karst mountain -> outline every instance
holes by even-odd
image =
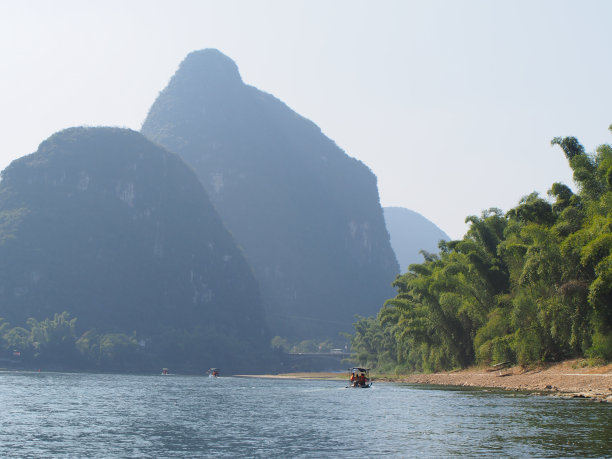
[[[390,234],[391,239],[391,243],[401,268],[402,272],[406,272],[410,264],[421,263],[424,261],[421,251],[437,254],[439,250],[438,245],[440,240],[450,241],[450,237],[434,223],[419,213],[412,210],[401,207],[384,207],[384,214],[387,228]]]
[[[376,177],[366,165],[345,153],[311,121],[299,115],[275,97],[243,82],[236,64],[228,57],[213,48],[189,53],[153,104],[140,131],[155,142],[178,154],[193,168],[226,226],[244,252],[260,285],[267,320],[273,334],[292,340],[318,338],[338,339],[340,332],[350,332],[356,315],[369,316],[376,314],[385,300],[396,294],[390,283],[400,271],[389,239],[378,194]]]
[[[153,361],[200,371],[221,361],[227,366],[243,369],[268,349],[270,339],[264,319],[259,287],[243,254],[222,222],[198,178],[180,157],[155,144],[136,131],[116,128],[72,128],[57,133],[41,143],[37,151],[14,161],[3,171],[0,186],[0,315],[14,326],[21,325],[30,317],[40,320],[65,311],[77,319],[78,330],[135,335],[145,355]]]

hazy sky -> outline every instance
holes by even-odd
[[[506,211],[533,190],[544,194],[555,180],[572,185],[571,172],[560,149],[549,146],[553,136],[576,135],[589,152],[612,139],[607,129],[612,122],[612,0],[544,1],[319,0],[169,1],[138,0],[70,1],[0,1],[0,170],[14,159],[35,151],[39,143],[56,131],[75,125],[104,125],[123,126],[139,130],[151,104],[189,51],[216,47],[235,61],[245,82],[278,97],[298,113],[312,120],[348,154],[361,160],[377,175],[382,206],[403,206],[425,215],[455,239],[466,233],[465,217],[493,206]]]

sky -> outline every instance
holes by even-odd
[[[554,181],[573,186],[571,171],[560,149],[549,144],[555,136],[576,136],[590,153],[599,145],[612,142],[608,128],[612,122],[612,1],[604,0],[485,0],[172,0],[77,0],[0,0],[0,170],[13,160],[35,151],[40,143],[55,132],[73,126],[120,126],[139,130],[150,107],[189,51],[215,47],[237,63],[244,82],[277,97],[298,113],[314,122],[347,153],[365,163],[377,176],[381,205],[405,207],[422,214],[455,239],[462,237],[468,228],[464,219],[494,206],[507,211],[534,190],[544,196]]]

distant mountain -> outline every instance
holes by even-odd
[[[196,368],[221,362],[226,366],[241,367],[268,347],[269,342],[258,287],[245,258],[222,223],[195,174],[179,157],[152,143],[138,132],[114,128],[72,128],[55,134],[41,144],[37,152],[14,161],[2,174],[0,185],[0,315],[15,325],[23,324],[29,316],[40,320],[66,310],[76,318],[79,329],[134,334],[151,356],[169,365]]]
[[[438,241],[443,240],[450,241],[449,236],[432,222],[418,213],[408,209],[399,207],[385,207],[384,210],[385,221],[391,238],[391,243],[401,267],[402,272],[406,272],[409,264],[420,263],[424,261],[423,257],[418,251],[424,250],[431,253],[438,253]]]
[[[396,294],[390,285],[399,271],[385,225],[374,174],[361,162],[348,156],[313,123],[297,114],[276,98],[243,83],[235,63],[217,50],[207,49],[189,54],[151,108],[141,130],[146,136],[180,155],[197,173],[223,220],[244,251],[260,283],[268,320],[274,334],[296,339],[338,337],[339,331],[351,331],[355,315],[375,315],[384,301]]]

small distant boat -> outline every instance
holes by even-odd
[[[169,375],[169,369],[167,368],[163,368],[162,371],[161,375]]]
[[[372,385],[372,381],[370,377],[368,368],[354,367],[349,369],[349,387],[362,388],[370,388]]]
[[[218,368],[210,368],[207,372],[210,378],[215,378],[220,376],[220,369]]]

